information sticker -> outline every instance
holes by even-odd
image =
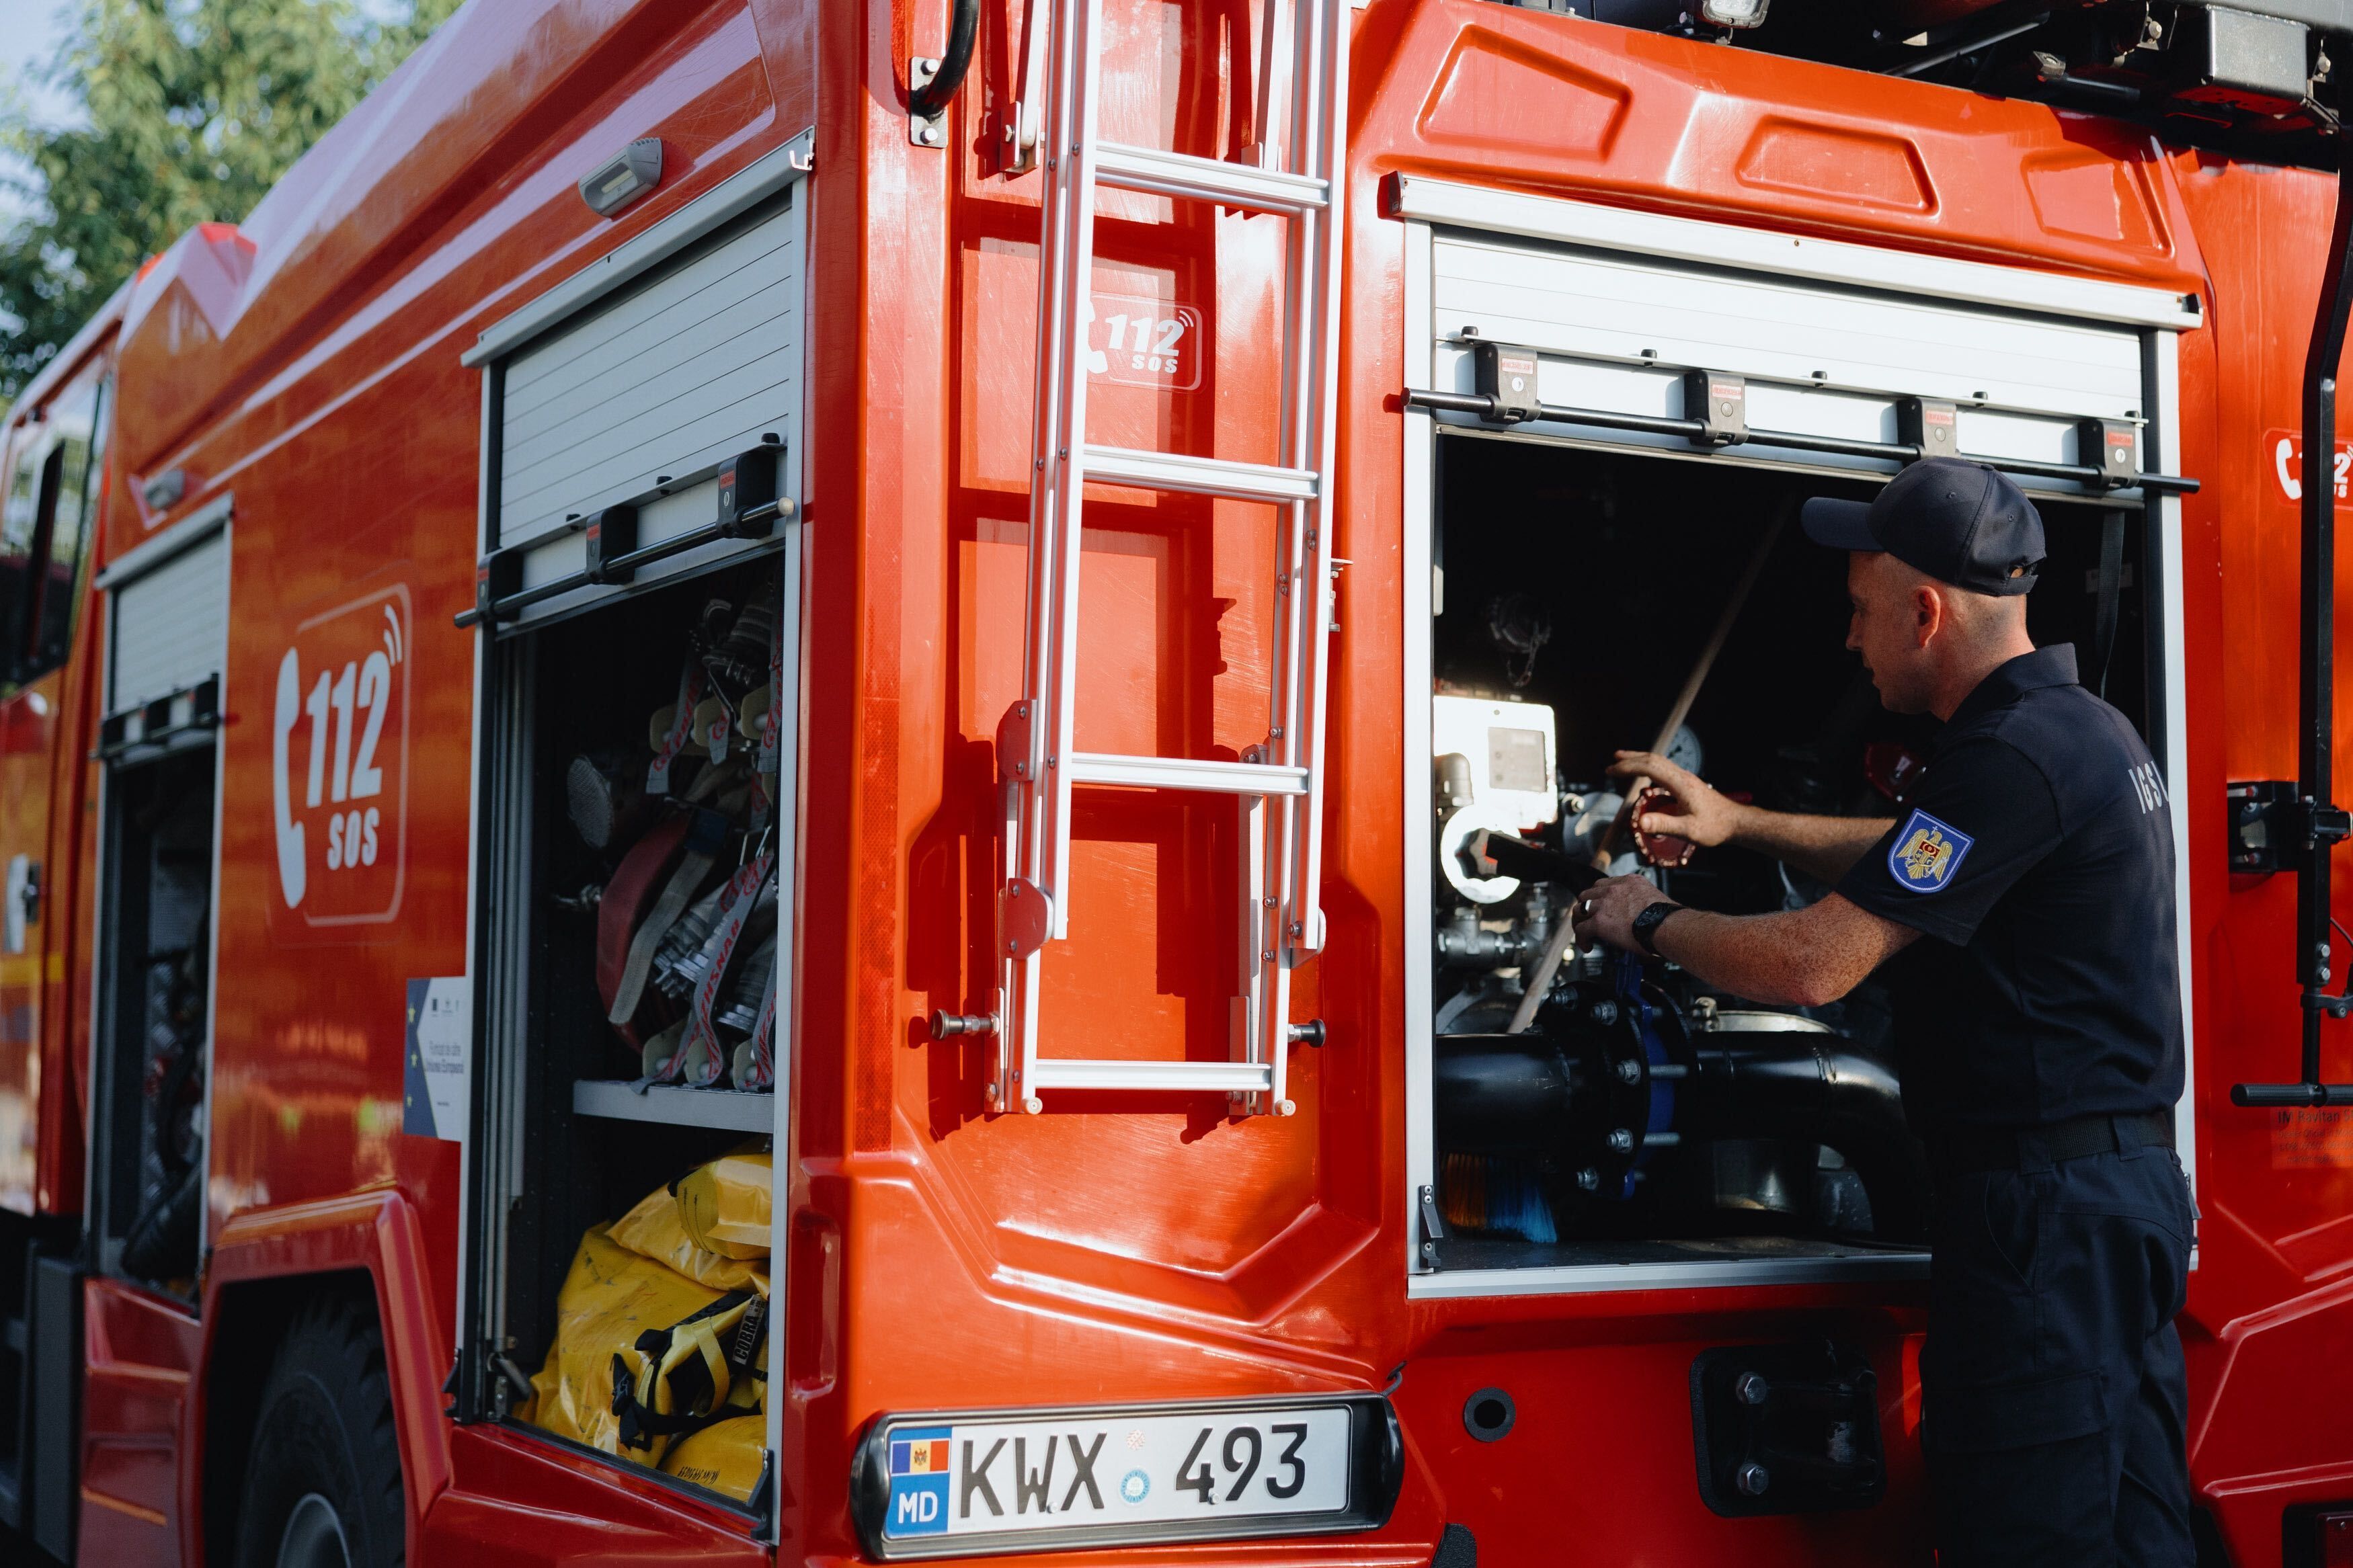
[[[407,981],[403,1131],[414,1136],[461,1142],[465,1135],[470,1104],[471,1027],[470,982],[465,977],[414,978]]]

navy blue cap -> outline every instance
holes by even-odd
[[[1992,595],[2020,595],[2032,589],[2046,549],[2042,521],[2035,507],[2010,478],[1982,464],[1947,457],[1915,462],[1897,475],[1869,502],[1816,497],[1805,502],[1800,519],[1809,539],[1831,548],[1889,552],[1933,578],[1977,593]]]

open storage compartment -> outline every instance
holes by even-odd
[[[642,1330],[666,1330],[739,1288],[766,1296],[768,1255],[677,1266],[680,1226],[659,1215],[640,1215],[660,1257],[583,1247],[644,1204],[671,1203],[665,1189],[722,1155],[769,1155],[780,1127],[775,1083],[780,878],[790,879],[789,825],[777,820],[775,772],[763,772],[758,734],[786,604],[784,552],[766,549],[501,640],[493,655],[500,757],[491,773],[494,858],[488,899],[480,1189],[484,1308],[496,1330],[485,1413],[654,1468],[671,1443],[635,1446],[609,1422],[609,1369],[563,1393],[557,1382],[627,1351]],[[700,689],[705,737],[720,723],[732,731],[721,747],[691,739],[664,763],[663,751],[686,732],[668,722],[681,689]],[[593,1352],[569,1339],[599,1334]]]
[[[1405,659],[1407,864],[1409,1290],[1420,1297],[1909,1276],[1925,1270],[1926,1165],[1903,1116],[1905,1048],[1882,974],[1824,1008],[1770,1007],[1703,986],[1669,963],[1634,965],[1570,948],[1524,1033],[1508,1033],[1567,899],[1478,856],[1485,832],[1514,837],[1590,865],[1620,809],[1611,754],[1651,746],[1746,571],[1757,578],[1669,752],[1718,788],[1788,812],[1897,818],[1937,722],[1887,713],[1846,639],[1846,557],[1806,542],[1794,515],[1808,496],[1868,498],[1905,462],[1944,452],[1996,462],[2024,485],[2044,515],[2050,552],[2027,612],[2036,645],[2074,644],[2084,679],[2131,719],[2170,778],[2181,770],[2179,514],[2162,461],[2173,449],[2174,331],[2196,319],[2179,296],[1400,178],[1388,205],[1407,223]],[[1720,847],[1648,871],[1682,904],[1741,915],[1803,906],[1830,889],[1754,852]],[[1630,844],[1609,871],[1641,868]]]
[[[1846,558],[1772,526],[1810,494],[1869,495],[1869,483],[1537,442],[1451,434],[1440,438],[1437,534],[1445,591],[1431,622],[1432,1084],[1440,1270],[1776,1258],[1866,1258],[1915,1249],[1925,1233],[1926,1171],[1900,1100],[1904,1051],[1881,974],[1825,1008],[1767,1007],[1703,985],[1667,963],[1635,976],[1600,952],[1569,953],[1526,1034],[1504,1036],[1566,900],[1478,860],[1470,837],[1485,827],[1590,862],[1622,803],[1606,771],[1615,749],[1648,746],[1753,555],[1772,538],[1752,591],[1670,752],[1721,789],[1779,811],[1893,818],[1938,728],[1934,717],[1889,714],[1854,656],[1846,651]],[[2027,608],[2036,644],[2073,643],[2089,680],[2147,732],[2150,656],[2143,515],[2044,498],[2050,554]],[[1630,846],[1611,862],[1613,875],[1646,870],[1681,904],[1737,915],[1802,907],[1830,889],[1757,853],[1730,847],[1697,850],[1683,867],[1648,866]],[[2102,623],[2100,554],[2112,518],[2121,547],[2104,681],[2094,652]]]
[[[108,606],[104,714],[100,731],[99,942],[94,1003],[90,1251],[95,1269],[194,1301],[205,1241],[218,848],[220,681],[227,645],[230,502],[225,498],[122,558],[99,578]],[[11,903],[23,910],[28,894],[12,868]],[[9,947],[21,951],[21,928],[11,928]]]
[[[800,591],[795,470],[799,456],[804,142],[761,161],[488,332],[468,359],[485,368],[484,554],[471,623],[482,631],[469,1194],[459,1414],[602,1455],[645,1479],[772,1522],[780,1405],[766,1396],[767,1368],[781,1365],[781,1246],[769,1191],[787,1138]]]

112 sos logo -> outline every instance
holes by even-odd
[[[313,928],[385,922],[397,915],[405,873],[407,658],[410,622],[408,590],[395,584],[302,622],[278,665],[272,709],[272,784],[278,879],[284,905]]]

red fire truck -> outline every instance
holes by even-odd
[[[329,134],[240,226],[204,224],[150,263],[22,395],[7,422],[0,546],[0,1523],[58,1559],[100,1563],[820,1563],[1033,1553],[1134,1564],[1853,1563],[1929,1560],[1918,1435],[1923,1171],[1899,1108],[1905,1048],[1875,985],[1829,1009],[1768,1009],[1562,942],[1560,868],[1619,856],[1610,752],[1661,740],[1724,788],[1810,811],[1889,812],[1925,738],[1879,709],[1842,649],[1841,566],[1777,528],[1799,497],[1864,495],[1920,456],[1957,451],[2011,471],[2046,515],[2052,555],[2030,614],[2147,737],[2181,851],[2177,900],[2191,1084],[2178,1118],[2203,1219],[2184,1333],[2201,1549],[2231,1564],[2353,1563],[2353,1075],[2332,892],[2336,521],[2348,491],[2333,405],[2348,301],[2350,6],[2337,0],[2065,4],[1406,0],[477,0]],[[1736,911],[1796,907],[1821,889],[1725,848],[1657,869],[1683,901]],[[734,1468],[677,1464],[726,1414]],[[713,1226],[698,1192],[761,1205]]]

